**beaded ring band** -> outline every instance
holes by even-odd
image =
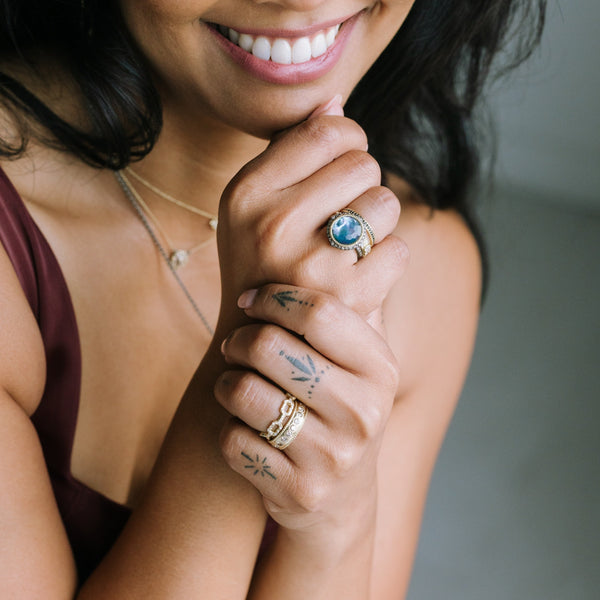
[[[274,447],[280,450],[283,450],[289,446],[295,439],[300,432],[304,424],[309,411],[307,407],[301,402],[296,400],[293,414],[291,415],[289,420],[278,435],[268,442]]]

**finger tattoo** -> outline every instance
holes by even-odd
[[[266,476],[270,477],[275,480],[278,478],[271,472],[271,467],[267,463],[267,457],[263,457],[262,461],[257,453],[255,460],[249,455],[242,451],[241,454],[248,462],[248,464],[244,465],[244,469],[251,469],[254,471],[253,474],[255,476],[259,474],[264,478]]]
[[[320,383],[322,377],[331,367],[327,364],[323,370],[316,366],[314,361],[308,353],[301,359],[296,358],[288,355],[282,350],[279,355],[285,358],[294,368],[291,372],[291,381],[307,382],[309,386],[307,393],[307,398],[311,397],[316,384]]]
[[[297,297],[298,291],[282,291],[276,293],[271,296],[278,304],[284,308],[289,312],[290,308],[290,305],[296,303],[300,306],[307,306],[312,307],[315,305],[306,301],[300,300]]]

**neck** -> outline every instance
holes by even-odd
[[[225,187],[241,167],[265,149],[268,142],[254,137],[207,118],[201,118],[193,123],[183,120],[171,115],[165,110],[163,130],[155,147],[150,154],[141,161],[132,165],[133,169],[162,190],[183,201],[216,215],[221,195]]]

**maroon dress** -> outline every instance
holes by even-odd
[[[31,419],[38,433],[58,506],[75,558],[81,582],[87,577],[110,548],[124,526],[130,514],[130,510],[86,486],[71,475],[70,466],[79,402],[81,375],[81,360],[78,330],[70,295],[60,267],[52,250],[26,209],[22,200],[2,170],[0,168],[0,241],[6,249],[37,322],[42,336],[47,364],[47,378],[42,399]]]
[[[78,330],[71,298],[61,269],[53,252],[45,238],[29,214],[22,200],[4,172],[0,168],[0,241],[6,249],[39,327],[43,341],[47,366],[47,379],[42,399],[31,419],[39,437],[59,510],[71,545],[77,566],[80,582],[84,581],[97,566],[116,540],[130,516],[130,509],[113,501],[74,478],[70,469],[73,444],[79,404],[81,377],[81,360]],[[269,519],[261,547],[261,551],[275,538],[276,524]]]

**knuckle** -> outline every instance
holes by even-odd
[[[245,436],[244,431],[238,422],[231,418],[225,425],[221,431],[219,439],[219,446],[224,457],[230,462],[235,458],[237,458],[244,447]]]
[[[356,444],[368,442],[379,435],[385,420],[380,402],[371,398],[367,402],[363,402],[350,404],[346,407],[351,425],[353,438]],[[357,449],[350,444],[345,444],[346,450],[351,453],[349,457],[341,457],[353,460],[352,464],[356,463],[356,455]]]
[[[326,254],[309,248],[305,248],[299,251],[293,262],[286,264],[286,273],[289,277],[290,282],[307,290],[321,290],[328,291],[328,282],[323,275],[328,270],[330,265]]]
[[[389,236],[386,241],[386,248],[392,267],[396,268],[398,272],[403,272],[408,264],[410,257],[410,253],[407,244],[399,238],[395,236]]]
[[[249,371],[245,371],[238,374],[233,381],[231,394],[233,403],[234,405],[241,404],[251,408],[255,406],[260,398],[260,381],[257,375]]]
[[[222,206],[232,215],[243,214],[247,208],[263,202],[264,198],[270,193],[272,184],[268,170],[256,165],[252,161],[247,164],[230,180],[222,194]]]
[[[346,443],[344,444],[339,444],[330,450],[329,460],[330,462],[330,468],[334,475],[339,478],[345,477],[356,465],[358,461],[357,450],[355,444]]]
[[[396,223],[399,218],[401,210],[400,203],[395,194],[388,188],[382,186],[378,186],[371,189],[369,195],[370,196],[369,200],[373,210],[383,215],[386,222],[392,223]]]
[[[273,352],[279,344],[279,328],[276,326],[267,324],[267,325],[258,326],[254,327],[249,335],[247,350],[248,356],[251,362],[259,362],[264,356],[271,356]]]
[[[345,172],[350,174],[363,180],[379,184],[381,180],[381,168],[378,163],[371,155],[364,151],[356,150],[350,150],[343,156],[346,163],[345,168]]]
[[[256,186],[258,182],[255,179],[251,174],[242,169],[229,183],[223,193],[223,197],[226,201],[227,206],[232,210],[234,210],[241,204],[251,198],[257,193]]]
[[[325,146],[334,145],[340,142],[343,136],[339,127],[333,125],[332,120],[321,118],[314,118],[306,121],[299,126],[298,133],[304,139],[311,144],[315,144]]]
[[[405,271],[409,263],[410,256],[407,244],[395,235],[389,235],[384,239],[377,242],[375,247],[377,251],[377,265],[381,283],[386,294],[391,286],[395,284]]]
[[[316,479],[310,479],[303,477],[299,477],[294,484],[293,496],[296,503],[303,512],[310,513],[318,512],[323,505],[328,494],[327,487],[322,480]]]
[[[311,317],[314,321],[315,326],[319,328],[325,327],[330,328],[332,323],[336,323],[339,319],[339,309],[338,302],[331,296],[323,294],[317,294],[311,300],[312,308],[311,313]]]
[[[289,217],[284,211],[271,211],[268,215],[264,215],[255,225],[256,237],[256,250],[258,258],[271,258],[279,254],[287,235]]]

